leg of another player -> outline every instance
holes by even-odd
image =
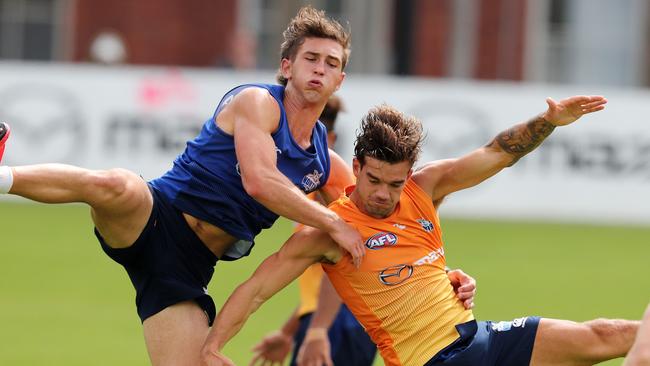
[[[598,319],[580,323],[570,321],[542,318],[540,322],[535,341],[530,365],[534,366],[555,365],[592,365],[607,360],[625,356],[633,344],[640,322],[616,319]]]
[[[182,365],[192,366],[200,364],[200,353],[209,331],[207,315],[203,311],[194,301],[187,301],[170,306],[145,320],[143,325],[146,345],[153,366]]]
[[[108,245],[114,248],[122,248],[130,246],[137,239],[148,220],[153,204],[153,198],[146,183],[142,178],[131,172],[123,169],[114,169],[102,171],[96,171],[63,164],[44,164],[40,165],[12,167],[13,181],[9,193],[44,203],[59,203],[84,202],[91,206],[91,212],[94,223]]]
[[[650,304],[646,310],[635,342],[627,356],[623,366],[650,366]]]

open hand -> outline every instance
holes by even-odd
[[[603,96],[573,96],[557,102],[550,97],[546,99],[548,106],[548,110],[544,113],[543,118],[548,122],[556,126],[563,126],[573,123],[583,115],[603,110],[607,101]]]
[[[279,331],[274,331],[262,339],[262,341],[253,347],[254,356],[248,366],[263,365],[282,365],[289,352],[291,351],[293,341],[289,336]]]

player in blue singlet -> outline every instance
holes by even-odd
[[[330,210],[306,198],[305,193],[319,190],[326,200],[336,199],[344,187],[328,183],[329,169],[332,164],[345,164],[339,156],[327,149],[325,128],[316,121],[329,97],[340,87],[345,75],[343,71],[349,55],[349,33],[337,22],[311,7],[304,7],[292,21],[284,33],[278,79],[280,85],[253,84],[236,87],[225,95],[212,118],[207,121],[198,137],[188,143],[185,151],[175,160],[173,168],[160,178],[145,182],[135,173],[122,169],[96,171],[60,164],[50,164],[16,167],[0,166],[0,193],[7,193],[46,203],[84,202],[90,206],[96,235],[104,251],[113,259],[124,266],[136,290],[136,307],[142,321],[147,349],[153,365],[193,365],[199,363],[201,349],[215,315],[215,306],[206,289],[217,260],[234,260],[249,254],[257,234],[281,216],[327,231],[359,263],[364,253],[360,235]],[[9,126],[1,124],[3,133],[0,148],[4,149]]]

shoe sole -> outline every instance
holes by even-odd
[[[0,162],[2,161],[3,155],[5,150],[6,142],[9,137],[10,133],[10,128],[8,124],[4,123],[1,124],[5,127],[5,131],[4,134],[0,139]]]

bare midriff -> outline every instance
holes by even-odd
[[[220,258],[232,244],[239,240],[218,227],[185,213],[182,214],[189,226],[210,251]]]

